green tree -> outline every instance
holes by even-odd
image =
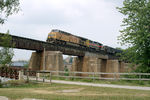
[[[138,69],[138,71],[143,72],[150,72],[150,1],[148,0],[124,0],[123,5],[123,7],[116,9],[119,9],[119,12],[125,15],[125,17],[123,20],[123,25],[121,25],[125,28],[119,32],[121,32],[121,35],[117,38],[119,39],[121,44],[123,45],[127,45],[129,48],[125,50],[124,58],[125,57],[129,61],[134,63],[140,66],[136,69]]]
[[[13,46],[11,43],[12,38],[9,34],[9,33],[8,31],[5,35],[4,33],[4,36],[0,37],[0,45],[3,46],[0,50],[0,66],[6,66],[11,64],[11,61],[13,57],[14,53],[12,48]]]
[[[4,24],[4,23],[8,16],[12,15],[13,14],[18,12],[20,8],[19,7],[19,3],[20,5],[19,0],[0,0],[0,24]]]
[[[0,65],[5,66],[7,65],[5,64],[10,64],[11,62],[11,60],[14,54],[12,47],[11,49],[12,45],[10,43],[12,39],[10,35],[9,36],[9,32],[6,33],[8,34],[6,34],[2,37],[0,37],[0,45],[4,46],[2,48],[1,50],[0,48]],[[20,5],[19,0],[0,0],[0,24],[4,24],[4,23],[8,17],[9,16],[13,14],[18,12],[20,10],[19,5],[19,3]]]

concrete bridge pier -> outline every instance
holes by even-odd
[[[112,60],[105,58],[101,56],[100,57],[96,56],[91,56],[87,55],[89,56],[81,56],[75,57],[72,66],[72,71],[85,72],[98,72],[115,73],[124,72],[126,64],[123,62],[116,60]],[[64,65],[62,53],[58,51],[45,51],[45,53],[43,52],[33,52],[30,60],[29,67],[30,68],[33,70],[42,70],[59,71],[64,71]],[[99,75],[99,77],[114,78],[114,75],[108,74],[110,75]],[[75,74],[78,76],[88,76],[88,74]],[[120,75],[115,75],[116,78],[120,77],[118,76]],[[57,73],[56,73],[57,75],[59,74]]]
[[[72,71],[85,72],[100,72],[100,69],[101,59],[100,59],[96,57],[90,57],[84,56],[86,57],[75,57],[73,61],[72,67]],[[88,76],[88,74],[77,74],[75,75],[84,76]]]
[[[121,73],[126,72],[126,68],[124,67],[126,67],[126,63],[122,61],[119,61],[119,72]]]
[[[75,71],[82,72],[83,58],[84,57],[74,57],[73,60],[72,67],[71,71]],[[81,74],[74,74],[77,76],[81,76]]]
[[[114,60],[107,60],[106,64],[106,68],[104,72],[111,73],[119,73],[130,72],[128,71],[129,67],[129,63],[126,63],[122,61]],[[114,78],[114,77],[118,78],[121,76],[119,75],[114,75],[116,76],[109,74],[111,75],[104,75],[104,77],[110,78]]]
[[[83,59],[83,67],[82,72],[100,72],[101,68],[100,69],[101,65],[101,59],[100,59],[96,57],[87,57],[86,55]],[[87,74],[82,74],[82,76],[87,76]]]
[[[72,67],[72,71],[87,72],[100,72],[111,73],[115,73],[124,72],[125,63],[117,60],[101,59],[102,58],[94,57],[85,56],[83,57],[75,57],[73,63]],[[114,77],[118,78],[120,76],[118,75],[114,75],[116,76],[109,74],[107,75],[100,75],[100,77],[109,78],[114,78]],[[88,76],[88,74],[77,74],[75,75],[82,76]]]
[[[43,52],[33,52],[31,56],[29,64],[29,68],[33,70],[43,70],[58,71],[64,71],[63,58],[62,53],[58,51],[45,51],[45,53]]]
[[[29,68],[32,70],[40,70],[41,62],[42,53],[40,52],[32,52],[32,53],[29,63]]]
[[[120,65],[118,60],[107,60],[106,67],[106,73],[119,73],[120,69],[119,71]],[[103,77],[110,78],[118,78],[120,76],[118,75],[108,74]]]

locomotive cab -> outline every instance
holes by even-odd
[[[54,32],[50,32],[48,35],[47,42],[50,42],[55,40],[56,38],[56,33]]]

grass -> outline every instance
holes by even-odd
[[[150,100],[150,91],[137,90],[119,89],[110,88],[98,87],[85,86],[73,85],[55,84],[49,85],[51,84],[45,83],[23,83],[18,81],[16,85],[12,85],[4,88],[0,88],[0,96],[5,96],[12,100],[20,100],[24,98],[32,98],[48,100]],[[15,82],[14,83],[12,82],[14,84]]]

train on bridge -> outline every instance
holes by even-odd
[[[62,45],[66,45],[78,47],[83,47],[90,50],[91,49],[98,51],[102,50],[108,53],[113,54],[120,53],[123,51],[107,46],[105,46],[101,43],[94,41],[92,41],[92,40],[77,36],[74,35],[70,33],[62,31],[57,29],[53,29],[48,35],[47,42],[58,44]]]

